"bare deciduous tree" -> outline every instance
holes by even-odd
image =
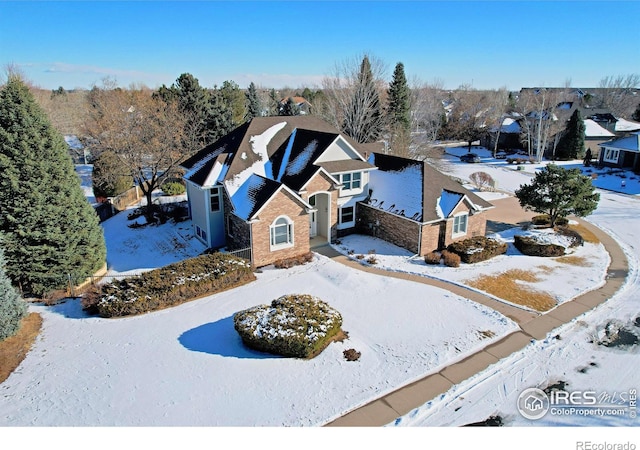
[[[382,111],[382,106],[386,101],[384,75],[387,69],[381,60],[368,55],[363,56],[337,63],[332,74],[324,79],[322,84],[327,101],[326,116],[323,117],[339,129],[359,142],[364,143],[375,141],[383,131],[385,123]]]
[[[640,87],[640,74],[631,74],[627,75],[607,76],[600,81],[599,86],[600,106],[609,109],[615,117],[619,117],[630,118],[638,102],[637,95],[633,95]]]
[[[539,89],[521,91],[516,107],[517,111],[521,115],[523,119],[521,123],[522,135],[521,139],[528,149],[529,157],[534,158],[538,161],[541,161],[548,147],[550,142],[558,143],[552,138],[564,128],[564,124],[559,120],[556,114],[558,105],[565,95],[564,91],[555,89],[537,88]]]
[[[180,114],[176,104],[168,104],[158,98],[153,98],[151,90],[143,88],[124,89],[110,88],[108,82],[106,87],[100,88],[94,87],[91,93],[92,108],[85,124],[86,135],[95,140],[95,148],[101,151],[111,150],[129,171],[129,175],[141,189],[147,201],[145,216],[149,222],[153,220],[152,193],[172,171],[176,169],[184,153],[181,148],[184,129],[184,116]]]

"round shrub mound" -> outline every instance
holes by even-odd
[[[469,264],[484,261],[494,257],[498,255],[506,253],[508,247],[506,243],[490,238],[483,236],[476,236],[471,238],[450,244],[447,248],[447,250],[460,256],[462,262]]]
[[[543,227],[550,227],[550,222],[551,222],[549,214],[543,214],[532,217],[531,222],[533,225]],[[558,226],[564,226],[568,225],[568,219],[564,217],[557,217],[555,225]]]
[[[555,244],[538,242],[535,238],[528,236],[514,235],[514,245],[519,251],[525,255],[530,256],[552,257],[563,256],[565,253],[565,247]]]
[[[280,297],[272,301],[270,305],[261,305],[238,312],[234,316],[234,327],[241,337],[244,344],[252,349],[288,357],[309,358],[316,356],[326,347],[341,330],[342,320],[340,313],[318,298],[307,294],[293,294]]]

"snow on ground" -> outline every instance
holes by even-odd
[[[532,230],[524,231],[519,228],[513,228],[489,236],[508,244],[507,253],[479,263],[469,264],[462,264],[457,268],[446,267],[442,264],[437,266],[425,264],[424,259],[385,241],[367,236],[357,235],[346,236],[334,248],[344,254],[356,259],[358,255],[366,255],[362,260],[365,265],[368,252],[374,251],[376,255],[376,267],[394,271],[414,274],[447,281],[466,286],[472,281],[483,276],[492,276],[514,269],[524,270],[537,276],[540,281],[532,282],[519,282],[534,290],[547,293],[556,299],[559,304],[601,286],[604,282],[610,259],[602,244],[586,244],[572,249],[568,248],[566,255],[577,259],[533,257],[523,255],[513,245],[514,235],[531,235],[540,240],[544,239],[548,242],[569,247],[565,237],[543,230]]]
[[[90,204],[95,205],[96,201],[93,191],[92,186],[92,181],[93,165],[75,165],[75,170],[79,177],[81,182],[81,187]]]
[[[323,257],[317,257],[312,263],[288,270],[265,270],[249,285],[173,308],[136,317],[109,320],[85,316],[75,300],[55,307],[30,306],[44,316],[43,330],[24,362],[0,387],[4,401],[0,403],[0,426],[38,425],[315,425],[327,422],[346,411],[456,361],[490,341],[480,339],[480,331],[491,330],[501,337],[515,328],[512,322],[491,310],[432,287],[373,275],[347,268]],[[566,380],[570,389],[590,388],[615,394],[640,385],[638,348],[608,348],[592,343],[612,318],[628,325],[640,314],[639,250],[637,242],[638,198],[603,191],[600,206],[588,219],[615,237],[621,244],[629,260],[630,274],[623,289],[601,306],[566,325],[548,337],[499,362],[394,422],[398,426],[462,425],[500,414],[508,425],[639,425],[637,420],[615,417],[548,417],[536,422],[526,420],[515,411],[515,401],[522,389]],[[232,314],[240,309],[268,302],[280,295],[298,291],[319,296],[341,312],[349,340],[332,344],[318,357],[309,361],[272,357],[245,349],[233,329]],[[191,235],[189,223],[134,230],[127,228],[124,213],[104,222],[110,264],[114,272],[144,270],[200,253],[199,243]],[[502,189],[512,192],[528,179],[527,174],[495,165],[452,162],[450,172],[463,179],[469,168],[494,172]],[[343,349],[354,348],[363,354],[358,362],[346,362],[342,357]],[[177,252],[156,243],[174,239],[179,243]],[[375,250],[384,254],[382,245]]]
[[[453,387],[441,397],[432,400],[391,424],[397,426],[457,426],[484,420],[493,415],[500,415],[507,426],[640,426],[638,417],[631,417],[629,408],[625,409],[625,415],[596,415],[594,408],[588,409],[589,415],[565,415],[548,413],[541,420],[531,421],[521,416],[516,407],[517,398],[524,389],[531,387],[544,387],[562,381],[568,383],[566,389],[570,391],[591,390],[597,393],[599,401],[608,395],[610,399],[601,403],[615,408],[622,399],[628,401],[631,391],[640,387],[640,374],[637,369],[640,358],[639,344],[623,347],[606,347],[597,343],[608,323],[616,321],[637,332],[637,319],[640,315],[640,281],[639,270],[640,253],[637,242],[637,231],[640,224],[639,209],[640,201],[637,197],[602,191],[598,208],[587,220],[603,229],[617,240],[625,252],[629,265],[629,273],[624,287],[605,303],[556,330],[547,339],[531,343],[524,349],[500,361],[473,377]],[[464,165],[452,165],[452,172],[461,178],[464,171],[456,170]],[[622,439],[620,432],[614,431],[603,436]],[[602,440],[603,434],[600,430],[597,436]]]
[[[5,401],[0,404],[0,424],[7,426],[300,426],[323,424],[364,403],[460,359],[515,329],[515,323],[490,309],[430,286],[378,276],[347,268],[320,255],[312,263],[287,270],[268,269],[258,274],[258,280],[245,286],[169,309],[132,318],[106,319],[85,316],[76,300],[54,307],[31,306],[44,317],[43,331],[22,365],[1,385]],[[268,302],[284,294],[301,292],[319,296],[343,315],[343,328],[350,336],[343,343],[333,343],[313,360],[280,358],[246,349],[234,329],[232,315],[239,310]],[[346,362],[341,352],[352,347],[363,354],[357,362]],[[494,338],[486,339],[487,332],[496,333]]]

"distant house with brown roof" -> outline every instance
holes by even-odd
[[[258,267],[270,264],[278,260],[298,256],[310,251],[310,239],[329,243],[339,237],[359,230],[371,233],[414,251],[430,250],[465,236],[484,233],[486,221],[480,219],[481,212],[491,206],[434,169],[419,162],[402,158],[395,159],[374,153],[375,163],[364,159],[368,147],[357,143],[320,119],[312,116],[256,117],[202,150],[183,163],[190,212],[196,237],[209,248],[250,249],[253,264]],[[411,182],[420,184],[416,189],[400,184],[394,185],[375,177],[379,160],[387,176],[389,164],[420,168]],[[407,233],[407,243],[386,232],[386,226],[379,226],[376,221],[382,224],[404,221],[415,223],[416,234],[412,231]],[[397,191],[396,198],[403,199],[412,207],[378,203],[383,187]],[[422,205],[414,211],[415,200]]]
[[[287,103],[290,101],[298,108],[300,115],[304,115],[309,114],[312,106],[304,97],[298,96],[292,96],[282,99],[279,103],[279,111],[282,112],[285,108]]]

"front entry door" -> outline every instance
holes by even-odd
[[[318,211],[314,210],[310,212],[310,221],[309,226],[310,224],[309,233],[309,237],[312,238],[317,236],[317,212]]]

